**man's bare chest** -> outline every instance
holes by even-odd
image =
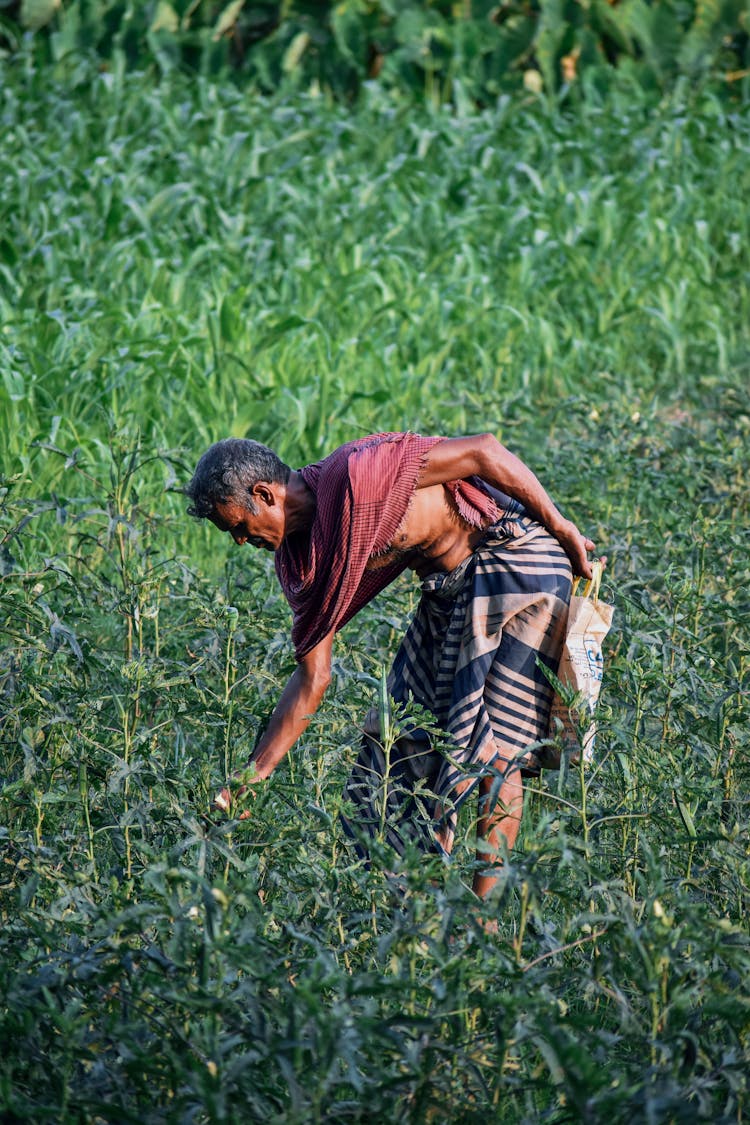
[[[481,537],[481,531],[466,524],[457,514],[443,485],[436,485],[416,491],[402,520],[387,550],[370,560],[367,569],[377,569],[407,555],[409,565],[421,574],[434,570],[451,570],[470,554]]]

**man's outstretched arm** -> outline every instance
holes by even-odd
[[[432,446],[426,454],[416,487],[421,488],[476,475],[521,502],[530,514],[547,528],[558,540],[568,555],[575,574],[591,578],[591,566],[586,553],[594,549],[594,543],[582,534],[573,522],[564,518],[558,510],[536,476],[522,461],[507,449],[490,432],[476,436],[446,439]]]
[[[255,774],[249,783],[268,778],[308,726],[312,716],[317,709],[330,682],[331,674],[331,657],[334,632],[332,631],[302,658],[286,685],[253,754],[246,767],[255,767]],[[230,808],[232,798],[242,794],[246,790],[244,786],[232,794],[229,789],[223,789],[214,802],[222,809]]]

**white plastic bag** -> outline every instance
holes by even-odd
[[[562,754],[574,765],[580,760],[581,749],[586,762],[591,761],[596,731],[594,713],[600,692],[603,673],[603,642],[611,626],[614,607],[600,600],[599,595],[603,566],[599,559],[592,563],[592,578],[586,581],[579,594],[580,578],[574,585],[570,603],[567,630],[557,676],[560,689],[555,691],[550,717],[549,736],[551,743],[545,746],[540,756],[540,764],[545,768],[559,768]]]

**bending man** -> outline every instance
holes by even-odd
[[[422,599],[396,656],[388,681],[391,698],[406,705],[412,699],[433,714],[451,749],[439,755],[413,730],[389,754],[387,791],[383,793],[385,758],[376,727],[366,723],[366,739],[345,791],[356,811],[347,824],[361,851],[385,823],[387,839],[401,852],[408,838],[425,848],[452,849],[456,809],[471,791],[479,791],[478,854],[491,857],[504,841],[513,848],[523,804],[522,771],[538,772],[533,744],[546,737],[552,692],[536,658],[556,672],[563,639],[573,573],[589,577],[592,542],[560,514],[534,474],[490,434],[450,439],[392,432],[349,442],[318,463],[293,472],[268,447],[241,438],[217,442],[202,456],[187,490],[191,515],[209,519],[237,542],[274,551],[277,576],[293,612],[292,638],[298,663],[251,758],[255,782],[267,778],[307,727],[329,684],[333,635],[407,567],[422,579]],[[473,889],[483,897],[496,879],[477,871]],[[216,803],[228,810],[233,796],[225,788]]]

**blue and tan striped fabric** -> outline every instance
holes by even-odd
[[[558,541],[520,509],[492,525],[471,557],[450,573],[434,573],[423,580],[421,601],[396,656],[387,684],[399,717],[414,701],[429,712],[446,737],[444,747],[434,750],[424,729],[401,721],[402,737],[391,747],[384,747],[378,711],[368,714],[362,748],[344,792],[351,810],[343,825],[364,855],[371,837],[381,838],[402,854],[408,840],[427,850],[437,848],[431,830],[440,815],[453,838],[457,810],[484,772],[521,768],[535,773],[539,770],[532,745],[547,736],[552,691],[536,659],[556,672],[564,638],[571,588],[571,566]]]

